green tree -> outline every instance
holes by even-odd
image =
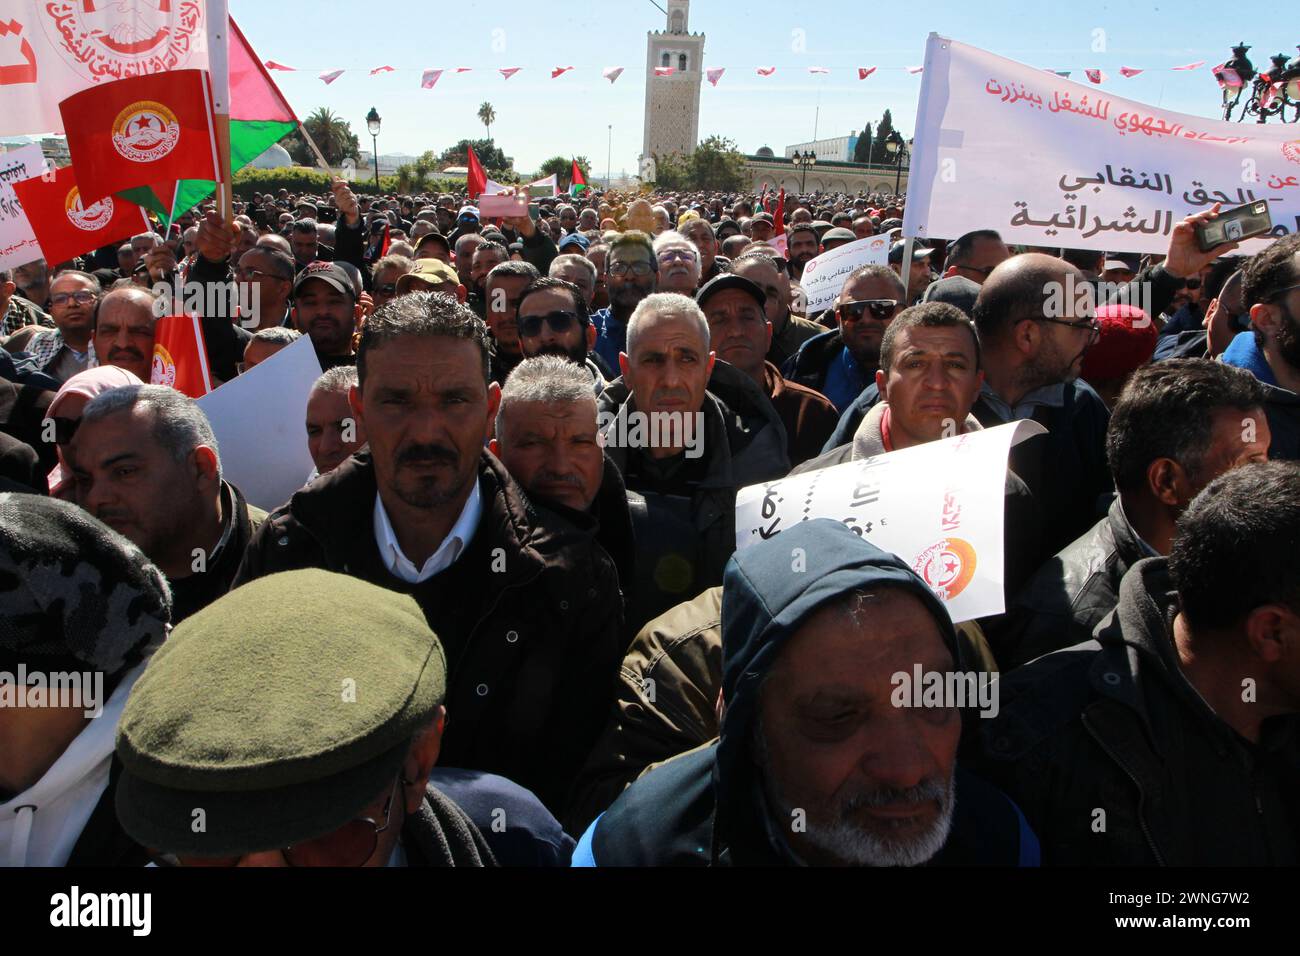
[[[490,102],[485,101],[480,106],[477,114],[479,121],[484,124],[487,131],[487,139],[491,141],[491,132],[490,127],[495,122],[496,116],[495,112]]]
[[[684,190],[691,189],[692,173],[690,162],[675,152],[666,155],[654,154],[655,166],[655,177],[654,184],[661,188],[669,190]]]
[[[888,152],[886,144],[890,137],[895,131],[892,121],[892,114],[890,110],[886,109],[877,127],[871,149],[871,157],[870,162],[880,164],[890,164],[895,161],[893,155]]]
[[[539,169],[538,178],[546,178],[553,174],[557,175],[560,188],[565,191],[571,184],[572,162],[576,161],[585,179],[590,182],[590,163],[586,156],[568,157],[557,155],[545,161]]]
[[[474,140],[462,139],[457,144],[442,151],[437,160],[443,166],[465,166],[468,161],[468,148],[472,147],[475,153],[488,175],[495,180],[503,181],[502,176],[513,176],[513,169],[501,150],[491,141],[486,139]]]
[[[741,188],[745,180],[743,154],[739,151],[735,142],[729,139],[713,135],[702,141],[691,155],[689,161],[692,183],[687,188],[702,190],[731,191]]]
[[[869,122],[862,131],[856,143],[853,158],[853,162],[866,163],[870,162],[870,156],[874,142],[872,136],[872,128]]]
[[[347,158],[359,159],[360,147],[358,138],[352,131],[349,123],[324,106],[316,110],[303,122],[303,126],[311,137],[329,165],[337,167]],[[282,144],[289,152],[293,160],[300,165],[313,166],[317,164],[315,157],[297,130],[282,139]]]

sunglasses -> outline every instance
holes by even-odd
[[[842,320],[855,321],[862,319],[868,310],[876,321],[886,321],[892,318],[899,304],[898,300],[890,299],[873,299],[847,302],[840,305],[837,309]]]
[[[383,826],[378,825],[372,818],[357,818],[326,834],[280,849],[290,866],[301,867],[326,866],[349,867],[361,866],[372,856],[378,844],[379,834],[387,830],[390,824],[391,809],[399,788],[400,776],[383,807]],[[217,857],[198,857],[156,853],[151,853],[154,862],[164,867],[235,867],[244,855]]]
[[[565,334],[576,324],[580,322],[579,316],[571,311],[554,311],[549,313],[519,318],[517,322],[519,332],[521,336],[531,338],[538,337],[541,333],[544,322],[555,334]]]

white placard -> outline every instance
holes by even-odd
[[[848,275],[862,265],[887,263],[890,244],[887,236],[873,236],[847,243],[817,256],[805,265],[800,282],[808,301],[806,315],[812,316],[830,307],[838,296]]]
[[[209,69],[205,28],[206,0],[116,0],[91,4],[80,0],[5,0],[0,11],[0,135],[55,133],[63,132],[58,102],[91,86],[133,76],[180,69]]]
[[[314,466],[307,447],[305,419],[307,401],[312,385],[322,372],[309,336],[304,336],[197,401],[211,423],[218,442],[224,477],[239,488],[248,502],[267,511],[283,505],[302,485]]]
[[[1046,431],[1034,421],[1025,420],[744,488],[737,494],[736,515],[737,551],[780,534],[783,529],[812,518],[831,518],[843,523],[881,549],[894,553],[926,581],[947,607],[955,623],[1004,612],[1004,500],[1008,452],[1015,443]]]
[[[1101,86],[1080,83],[932,34],[927,45],[903,229],[906,236],[954,238],[976,229],[996,229],[1007,243],[1140,253],[1165,253],[1173,227],[1185,216],[1208,209],[1218,200],[1224,209],[1266,199],[1277,237],[1300,230],[1300,134],[1293,125],[1226,122],[1159,109],[1114,95]],[[1244,241],[1242,253],[1257,253],[1271,237]]]
[[[43,258],[31,226],[12,187],[13,183],[42,175],[46,169],[41,146],[33,144],[0,155],[0,269],[9,269]]]

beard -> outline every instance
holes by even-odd
[[[582,342],[570,349],[560,344],[547,345],[540,348],[534,355],[538,356],[554,356],[564,358],[578,365],[584,365],[587,357],[587,351],[585,343]]]
[[[1279,325],[1275,337],[1278,350],[1282,358],[1293,368],[1300,369],[1300,325],[1292,315],[1286,303],[1282,302],[1279,306],[1282,313],[1282,321]]]
[[[452,449],[435,445],[411,445],[399,451],[395,459],[395,468],[391,479],[393,492],[403,502],[411,507],[426,509],[439,507],[455,499],[464,488],[465,482],[473,475],[461,475],[461,456]],[[404,464],[440,464],[447,467],[449,474],[440,475],[436,473],[404,474]]]

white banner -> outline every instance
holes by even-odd
[[[0,155],[0,269],[9,269],[42,258],[42,254],[29,221],[12,187],[13,183],[42,175],[46,169],[41,146],[33,144]]]
[[[93,3],[82,0],[4,0],[0,21],[0,135],[63,132],[58,103],[70,95],[101,82],[174,69],[208,69],[204,0],[115,0]]]
[[[1025,420],[745,488],[736,495],[737,550],[773,537],[794,524],[818,517],[837,519],[881,549],[894,553],[920,575],[942,600],[956,623],[1004,612],[1004,497],[1008,454],[1012,445],[1046,430],[1033,421]]]
[[[1217,200],[1225,209],[1261,199],[1268,202],[1276,237],[1300,230],[1300,129],[1282,124],[1230,123],[1158,109],[932,34],[928,39],[903,229],[906,236],[952,239],[975,229],[996,229],[1008,243],[1139,253],[1165,253],[1173,226],[1187,215],[1207,209]],[[1262,237],[1241,244],[1244,254],[1257,253],[1271,239]]]
[[[863,265],[887,263],[890,242],[887,236],[873,236],[847,243],[820,255],[811,260],[805,265],[800,283],[807,298],[807,315],[811,316],[831,306],[841,290],[848,275]]]
[[[196,401],[209,420],[217,439],[224,477],[239,488],[249,503],[268,511],[286,502],[305,482],[314,465],[308,450],[304,416],[311,387],[322,372],[309,338],[305,336]]]

